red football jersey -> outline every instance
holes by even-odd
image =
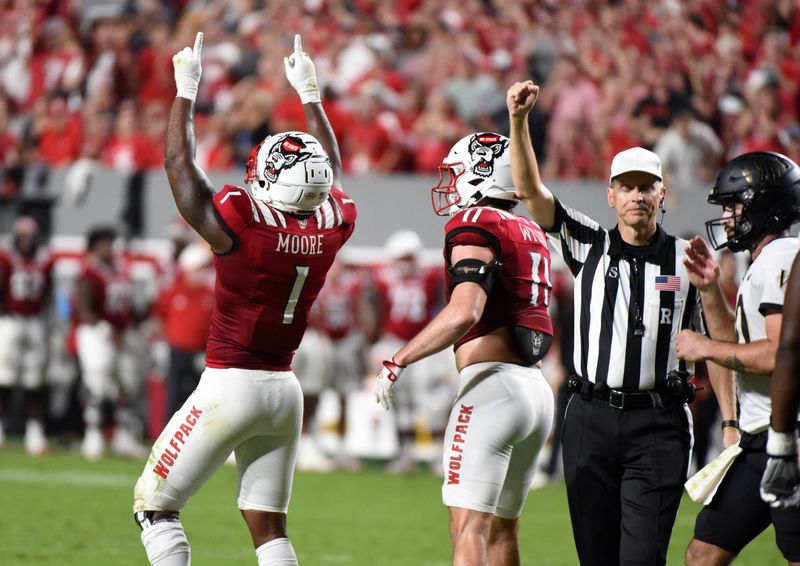
[[[339,189],[332,189],[329,198],[315,214],[305,217],[287,214],[251,196],[245,188],[227,185],[213,199],[221,222],[235,239],[231,252],[213,257],[216,270],[215,302],[207,351],[208,367],[278,370],[288,370],[294,353],[307,327],[310,309],[325,281],[326,275],[338,251],[352,234],[356,218],[356,205]]]
[[[406,341],[410,340],[423,329],[436,313],[441,305],[441,270],[420,269],[415,273],[408,275],[400,274],[390,265],[377,272],[376,287],[379,295],[381,306],[382,333],[392,335]]]
[[[79,279],[87,279],[91,290],[91,299],[101,319],[108,321],[116,330],[123,330],[132,324],[134,319],[132,305],[132,279],[128,269],[117,260],[111,266],[90,256],[86,257]]]
[[[32,258],[27,258],[14,250],[10,250],[4,253],[0,252],[0,273],[2,273],[2,312],[15,315],[32,316],[41,314],[50,285],[53,262],[48,252],[42,250]]]
[[[452,266],[449,253],[453,247],[459,245],[475,245],[493,248],[501,266],[479,322],[462,338],[455,345],[456,349],[464,343],[502,327],[520,326],[553,335],[553,326],[547,310],[551,293],[550,270],[551,260],[545,234],[535,222],[524,217],[491,207],[473,207],[457,213],[446,225],[446,241],[444,253],[447,266]],[[447,285],[449,290],[450,277],[448,272]]]
[[[335,278],[328,279],[322,288],[313,309],[313,326],[320,330],[334,340],[343,338],[355,330],[357,326],[356,314],[359,301],[363,291],[362,281],[358,274],[351,272],[346,272]]]

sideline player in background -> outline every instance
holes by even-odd
[[[349,395],[361,387],[366,369],[366,356],[361,307],[363,291],[363,275],[337,259],[328,271],[325,283],[312,308],[308,329],[302,339],[292,366],[301,383],[304,397],[304,420],[297,461],[297,470],[330,471],[336,468],[352,470],[359,468],[359,463],[344,452],[344,438],[347,403]],[[335,392],[339,398],[339,410],[338,421],[324,423],[317,418],[317,411],[321,393],[328,388]]]
[[[195,160],[194,104],[201,75],[202,33],[198,33],[193,49],[185,48],[173,57],[177,89],[168,124],[165,165],[173,195],[181,215],[212,246],[216,273],[215,302],[206,359],[207,367],[195,392],[172,418],[156,442],[134,490],[134,513],[150,563],[162,566],[182,566],[190,564],[190,546],[178,516],[186,502],[234,451],[239,475],[238,505],[251,534],[259,564],[297,565],[297,558],[286,533],[286,518],[302,418],[302,392],[289,364],[306,328],[309,312],[337,252],[353,232],[356,207],[341,189],[341,163],[337,143],[323,109],[313,63],[302,50],[299,35],[295,37],[294,53],[284,62],[287,78],[300,95],[310,133],[286,132],[269,136],[253,150],[246,166],[249,189],[227,185],[217,193]]]
[[[73,315],[73,327],[85,396],[84,409],[85,432],[81,447],[82,456],[92,461],[101,458],[105,449],[102,430],[104,404],[111,402],[115,429],[111,450],[118,455],[140,458],[145,452],[138,439],[141,426],[131,407],[131,402],[137,397],[141,381],[127,343],[129,331],[135,320],[132,303],[132,279],[128,268],[113,250],[117,232],[111,227],[100,226],[90,229],[87,239],[87,252],[75,289],[75,307]]]
[[[2,420],[9,403],[13,386],[19,377],[24,394],[26,421],[24,444],[26,452],[32,455],[42,454],[48,447],[43,425],[45,372],[47,359],[47,325],[45,309],[52,285],[52,260],[46,248],[40,245],[38,227],[34,219],[20,216],[14,223],[12,231],[13,240],[11,248],[6,252],[0,251],[0,447],[5,442]]]
[[[760,497],[759,486],[767,461],[767,438],[771,409],[769,392],[783,316],[784,292],[791,266],[800,246],[795,238],[788,238],[790,225],[800,219],[800,168],[785,156],[766,152],[753,152],[736,157],[723,167],[708,197],[710,203],[723,206],[723,217],[706,223],[709,238],[716,249],[727,248],[734,252],[749,251],[753,261],[744,276],[737,295],[735,318],[729,310],[704,313],[711,327],[728,328],[711,339],[688,330],[681,331],[676,341],[678,357],[693,362],[710,361],[736,371],[740,416],[731,426],[740,426],[742,452],[731,465],[710,503],[703,507],[696,520],[694,536],[686,551],[686,563],[690,565],[718,565],[731,563],[745,546],[772,523],[775,528],[777,546],[790,563],[800,563],[800,509],[771,509]],[[719,267],[706,243],[697,236],[687,250],[687,267],[711,283],[719,278]],[[718,229],[723,229],[728,239],[717,240]]]
[[[460,380],[458,394],[451,411],[445,435],[443,501],[449,509],[454,565],[520,564],[517,538],[518,522],[535,469],[536,458],[549,433],[553,414],[553,394],[539,367],[552,339],[552,324],[547,311],[550,291],[550,257],[544,234],[536,223],[510,212],[518,202],[511,177],[508,153],[509,139],[494,133],[477,133],[458,141],[440,167],[440,183],[431,190],[435,213],[453,215],[446,227],[444,253],[447,272],[448,303],[442,311],[390,359],[385,361],[376,383],[376,398],[386,410],[393,406],[393,386],[408,365],[454,345]]]
[[[780,508],[800,506],[800,471],[798,464],[797,444],[798,440],[797,423],[800,404],[800,253],[795,258],[788,280],[783,309],[783,320],[771,387],[772,414],[766,449],[768,458],[761,485],[761,498],[773,507]]]
[[[415,231],[402,229],[391,233],[384,246],[388,261],[377,270],[375,277],[374,309],[377,331],[369,334],[380,334],[379,340],[372,346],[370,356],[376,364],[389,357],[422,330],[443,306],[441,270],[431,270],[422,265],[423,242]],[[447,385],[447,367],[442,367],[442,355],[426,358],[408,367],[404,379],[393,391],[396,421],[400,451],[387,468],[390,473],[399,474],[412,472],[415,466],[414,449],[417,425],[425,424],[435,441],[441,442],[454,392]],[[444,354],[445,364],[453,362]],[[440,471],[438,457],[434,469]]]

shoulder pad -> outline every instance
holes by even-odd
[[[445,229],[447,246],[451,247],[457,245],[473,245],[491,247],[498,253],[500,252],[500,244],[506,235],[506,228],[503,223],[515,217],[509,213],[488,207],[476,207],[464,210],[455,215],[447,224]]]
[[[329,197],[333,202],[332,203],[337,214],[341,214],[342,220],[342,224],[349,225],[354,225],[357,215],[357,210],[355,202],[342,190],[335,187],[331,189]]]
[[[238,234],[247,226],[251,223],[258,220],[258,213],[255,204],[246,189],[231,185],[225,185],[213,198],[215,207],[219,217],[224,223],[234,234]]]

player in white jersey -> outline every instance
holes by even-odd
[[[759,486],[767,461],[767,436],[771,411],[770,386],[783,316],[784,295],[791,267],[800,247],[796,239],[788,237],[790,225],[800,219],[800,168],[784,155],[765,152],[753,152],[734,158],[722,169],[708,198],[709,202],[723,206],[723,217],[706,223],[709,237],[716,249],[728,248],[735,252],[749,250],[753,260],[742,281],[737,298],[735,314],[720,310],[705,310],[712,338],[683,330],[677,339],[676,350],[681,358],[691,361],[711,361],[736,371],[739,396],[740,421],[724,421],[723,426],[740,426],[742,453],[735,459],[712,499],[697,516],[694,537],[686,550],[686,563],[690,565],[728,565],[747,544],[771,524],[775,527],[777,545],[789,563],[800,563],[800,509],[772,509],[760,497]],[[719,267],[704,240],[695,237],[687,251],[687,268],[710,283],[719,278]],[[719,242],[720,229],[728,238]]]
[[[800,253],[794,261],[787,286],[784,303],[784,319],[781,329],[780,339],[771,388],[772,409],[771,424],[768,436],[767,449],[768,460],[761,484],[761,498],[773,507],[796,507],[800,505],[800,466],[798,460],[798,447],[797,416],[800,405]]]

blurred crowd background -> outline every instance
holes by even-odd
[[[208,252],[179,221],[167,228],[158,254],[112,242],[141,234],[143,172],[161,169],[167,114],[175,93],[171,57],[204,31],[203,77],[197,102],[198,161],[205,170],[241,170],[252,148],[270,132],[304,128],[302,107],[284,75],[283,61],[297,32],[314,60],[348,175],[400,172],[432,174],[457,139],[476,130],[508,131],[504,92],[515,81],[531,78],[543,88],[531,120],[532,137],[546,179],[605,179],[612,155],[637,144],[661,155],[671,201],[700,201],[724,160],[745,151],[775,150],[800,161],[800,2],[796,0],[357,0],[225,0],[0,0],[0,209],[36,217],[0,227],[9,237],[0,258],[0,329],[15,340],[0,355],[0,435],[20,435],[31,454],[74,444],[90,459],[106,452],[138,457],[173,409],[193,388],[203,364],[204,326],[213,279]],[[300,466],[313,469],[351,468],[361,457],[392,459],[394,471],[407,471],[414,460],[438,461],[432,451],[456,381],[450,358],[436,361],[408,394],[408,411],[391,418],[377,409],[364,379],[388,350],[409,337],[441,307],[441,261],[422,258],[421,242],[406,234],[399,249],[389,240],[376,261],[344,262],[332,273],[295,366],[306,392],[307,421]],[[95,167],[113,168],[127,184],[124,222],[114,230],[86,226],[87,237],[65,249],[51,244],[50,208],[78,198]],[[570,278],[555,273],[553,314],[559,339],[548,358],[546,372],[563,403],[571,349]],[[698,464],[702,465],[717,419],[714,396],[707,384],[694,405]],[[77,338],[80,325],[95,325],[105,316],[111,328],[95,342],[112,354],[102,369],[82,358]],[[32,181],[44,183],[50,170],[70,171],[55,200],[31,204],[21,189]],[[116,305],[128,314],[110,318],[90,289],[112,282]],[[737,265],[726,258],[726,296],[735,297]],[[558,475],[558,452],[541,460],[544,480]],[[41,319],[41,330],[16,330],[13,321]],[[40,304],[19,309],[14,293]],[[23,354],[38,343],[46,349]]]
[[[662,157],[674,195],[704,189],[720,161],[747,150],[775,150],[800,159],[800,127],[797,122],[800,99],[800,11],[797,0],[395,0],[305,0],[294,2],[259,0],[1,0],[0,9],[0,162],[5,170],[2,196],[12,198],[25,167],[66,165],[85,157],[124,170],[161,167],[166,112],[175,93],[170,57],[192,41],[197,30],[204,30],[203,79],[197,103],[200,166],[212,169],[240,168],[253,146],[268,132],[302,128],[302,109],[282,70],[295,31],[303,35],[304,47],[314,58],[329,115],[339,138],[347,172],[433,171],[453,142],[472,130],[506,131],[505,90],[513,81],[531,78],[544,87],[531,124],[547,178],[604,178],[611,155],[634,144],[654,149]]]

